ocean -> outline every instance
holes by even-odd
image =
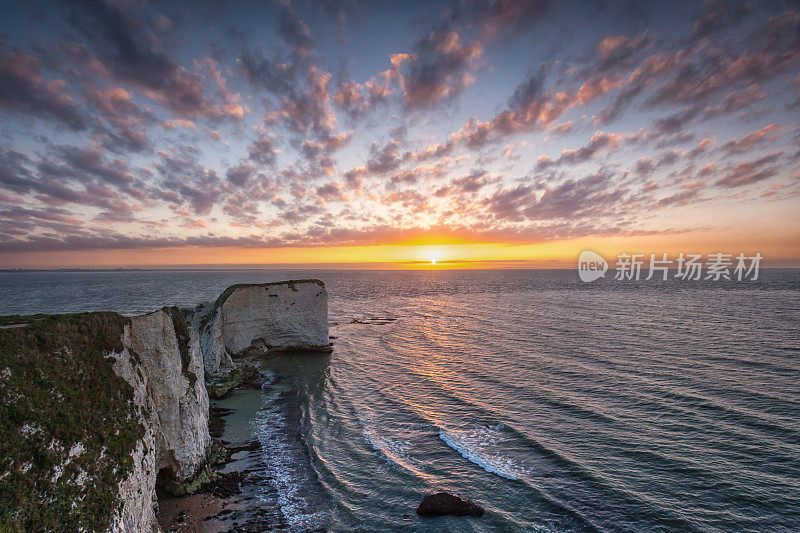
[[[259,441],[260,450],[241,453],[253,474],[241,498],[288,530],[402,531],[799,531],[800,519],[800,271],[762,269],[758,281],[724,282],[579,280],[576,271],[515,270],[327,271],[228,270],[220,271],[0,272],[0,315],[109,310],[130,314],[150,311],[168,304],[189,306],[214,298],[229,284],[315,277],[327,283],[333,354],[277,356],[260,363],[268,381],[262,390],[240,391],[218,405],[231,410],[223,438],[232,442]],[[413,511],[425,495],[442,489],[478,502],[487,512],[482,518],[420,519]]]

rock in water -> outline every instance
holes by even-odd
[[[484,509],[473,502],[445,492],[441,492],[425,497],[418,507],[416,511],[419,516],[430,517],[450,515],[455,516],[470,516],[479,517],[484,514]]]
[[[235,366],[231,356],[250,352],[271,353],[296,350],[330,352],[327,307],[327,295],[323,281],[317,280],[292,280],[272,283],[234,285],[226,289],[214,303],[201,304],[193,315],[193,327],[200,333],[200,343],[207,378],[227,374]]]

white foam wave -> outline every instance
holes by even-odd
[[[253,423],[262,448],[262,457],[268,477],[277,493],[278,505],[293,531],[315,530],[325,525],[326,510],[311,511],[309,507],[307,488],[312,481],[310,471],[305,465],[307,461],[303,451],[287,432],[287,421],[283,412],[275,403],[279,396],[278,391],[267,395],[266,407],[261,409]],[[261,494],[262,500],[267,501],[267,494]]]
[[[365,440],[374,450],[391,463],[398,465],[406,469],[414,472],[418,472],[418,467],[422,464],[419,460],[411,456],[409,452],[410,444],[405,441],[395,440],[379,433],[373,424],[365,424],[363,431]]]
[[[464,431],[452,431],[440,430],[439,436],[448,446],[456,451],[466,459],[487,471],[507,479],[520,480],[529,474],[529,470],[512,459],[501,454],[499,448],[505,439],[502,434],[502,425],[486,426]]]

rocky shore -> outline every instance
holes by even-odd
[[[176,506],[168,497],[193,498],[209,511],[238,490],[237,473],[225,469],[236,454],[247,454],[247,448],[226,447],[209,432],[209,396],[222,399],[238,387],[261,387],[259,372],[246,360],[282,351],[329,351],[326,289],[319,279],[230,286],[215,300],[188,310],[170,306],[146,315],[127,317],[111,312],[0,318],[0,429],[5,437],[0,442],[0,530],[105,530],[130,532],[159,530],[158,495],[163,507]],[[174,519],[163,517],[167,509],[162,509],[160,523],[169,530]],[[212,430],[220,422],[211,417]]]

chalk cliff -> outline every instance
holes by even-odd
[[[189,328],[180,309],[173,307],[145,315],[133,317],[125,327],[123,339],[124,350],[120,355],[113,354],[115,372],[132,386],[140,420],[145,429],[143,438],[138,441],[131,455],[133,470],[120,484],[122,507],[113,517],[111,529],[117,531],[139,531],[153,529],[156,480],[176,492],[186,492],[184,486],[202,473],[208,459],[210,439],[208,428],[209,401],[204,382],[202,361],[197,333]]]
[[[208,404],[197,335],[188,328],[179,309],[167,308],[138,317],[124,317],[114,313],[90,313],[38,317],[25,326],[0,329],[0,430],[4,436],[0,443],[0,530],[105,530],[134,532],[157,529],[154,512],[156,478],[160,475],[175,487],[190,483],[204,468],[209,449]]]
[[[225,290],[214,303],[200,304],[194,317],[193,326],[199,329],[206,376],[210,377],[226,373],[233,367],[233,357],[249,350],[265,353],[294,350],[319,351],[330,351],[328,334],[327,295],[323,282],[316,280],[297,280],[271,283],[234,285]]]
[[[211,442],[208,429],[209,401],[205,380],[243,369],[230,357],[255,348],[267,352],[294,349],[329,351],[325,284],[316,280],[230,286],[213,304],[202,305],[186,314],[175,306],[141,316],[125,317],[111,312],[0,318],[0,458],[0,531],[51,530],[107,530],[123,532],[158,531],[154,510],[156,484],[178,494],[194,491],[213,475],[209,465],[218,447]]]

